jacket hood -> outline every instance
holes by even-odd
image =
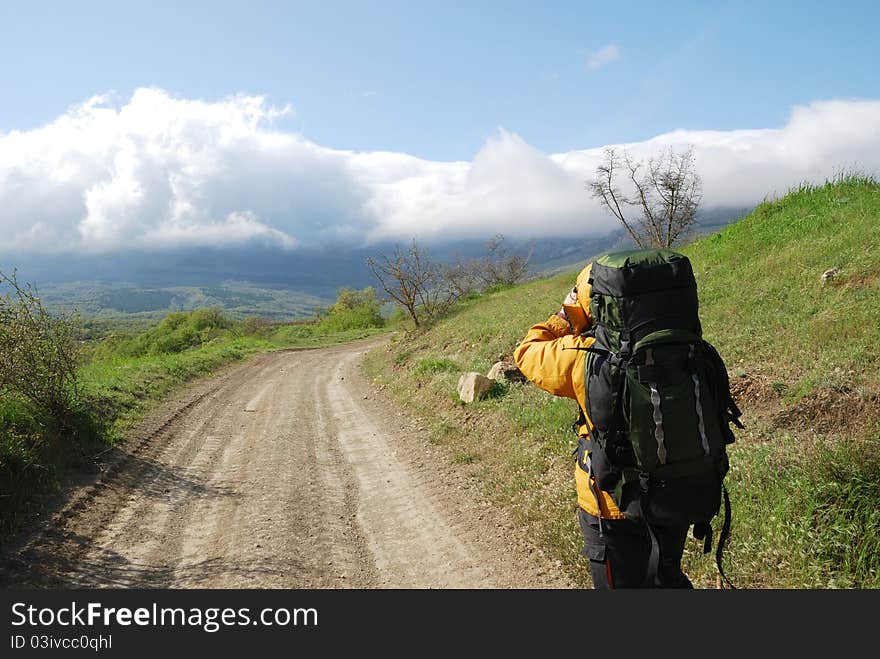
[[[577,292],[577,298],[579,303],[586,313],[589,314],[590,306],[591,287],[589,283],[589,279],[592,263],[590,263],[580,272],[576,280]]]

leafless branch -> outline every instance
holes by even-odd
[[[634,159],[625,151],[622,156],[613,149],[606,149],[604,161],[596,168],[596,178],[589,183],[591,193],[625,228],[635,244],[641,247],[649,245],[669,248],[684,237],[695,223],[696,213],[702,198],[700,177],[696,173],[694,156],[692,147],[680,152],[669,148],[659,154],[648,159],[647,165]],[[631,189],[629,194],[615,187],[615,170],[620,168],[622,162],[626,169],[626,185]],[[637,210],[641,218],[635,223],[627,219],[622,209],[621,204]]]
[[[414,239],[406,251],[397,245],[392,255],[381,255],[377,258],[367,258],[366,263],[384,291],[395,301],[405,308],[416,327],[420,326],[424,321],[442,314],[459,295],[447,285],[438,265],[431,262],[426,250],[419,246]]]

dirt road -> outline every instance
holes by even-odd
[[[455,472],[438,448],[430,446],[410,422],[373,391],[360,375],[360,357],[376,341],[312,350],[278,352],[261,355],[193,388],[185,398],[169,403],[147,420],[136,436],[105,466],[101,478],[72,492],[63,505],[3,561],[1,584],[57,587],[236,588],[512,588],[573,587],[560,570],[524,539],[520,530],[481,498],[474,484]]]

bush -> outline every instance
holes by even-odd
[[[255,336],[265,338],[269,333],[273,327],[273,321],[268,318],[257,316],[248,316],[238,323],[237,328],[240,334],[246,336]]]
[[[220,337],[234,326],[233,322],[224,316],[220,308],[213,307],[186,312],[176,312],[168,314],[159,324],[143,333],[131,338],[106,341],[107,348],[111,353],[129,357],[154,356],[179,353],[192,348],[198,347]]]
[[[365,329],[383,327],[385,322],[380,312],[381,304],[377,298],[375,291],[371,286],[359,291],[344,289],[340,289],[335,303],[327,309],[319,312],[319,329],[325,332],[339,332],[356,329]]]
[[[79,319],[74,316],[53,316],[45,309],[33,288],[19,284],[14,273],[10,276],[0,272],[0,284],[10,289],[0,300],[0,395],[20,398],[48,411],[56,419],[62,419],[70,409],[76,394],[77,382],[76,370],[79,358],[79,344],[76,339],[76,327]]]

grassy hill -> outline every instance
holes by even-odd
[[[716,345],[727,362],[747,429],[739,432],[732,448],[728,485],[734,505],[733,535],[725,555],[726,572],[739,586],[789,588],[880,587],[880,322],[880,183],[850,175],[821,187],[803,186],[779,200],[763,204],[739,222],[684,248],[697,274],[705,337]],[[485,371],[498,359],[508,359],[529,326],[557,310],[577,271],[484,295],[458,305],[453,314],[422,334],[404,336],[368,357],[367,370],[404,406],[424,420],[427,440],[445,447],[451,460],[482,482],[488,495],[531,529],[532,535],[582,583],[589,584],[576,521],[572,469],[574,401],[555,398],[530,385],[498,385],[490,398],[466,407],[457,400],[456,383],[461,371]],[[715,585],[714,564],[691,539],[686,549],[686,570],[700,588]],[[821,274],[834,266],[838,275],[823,285]]]

